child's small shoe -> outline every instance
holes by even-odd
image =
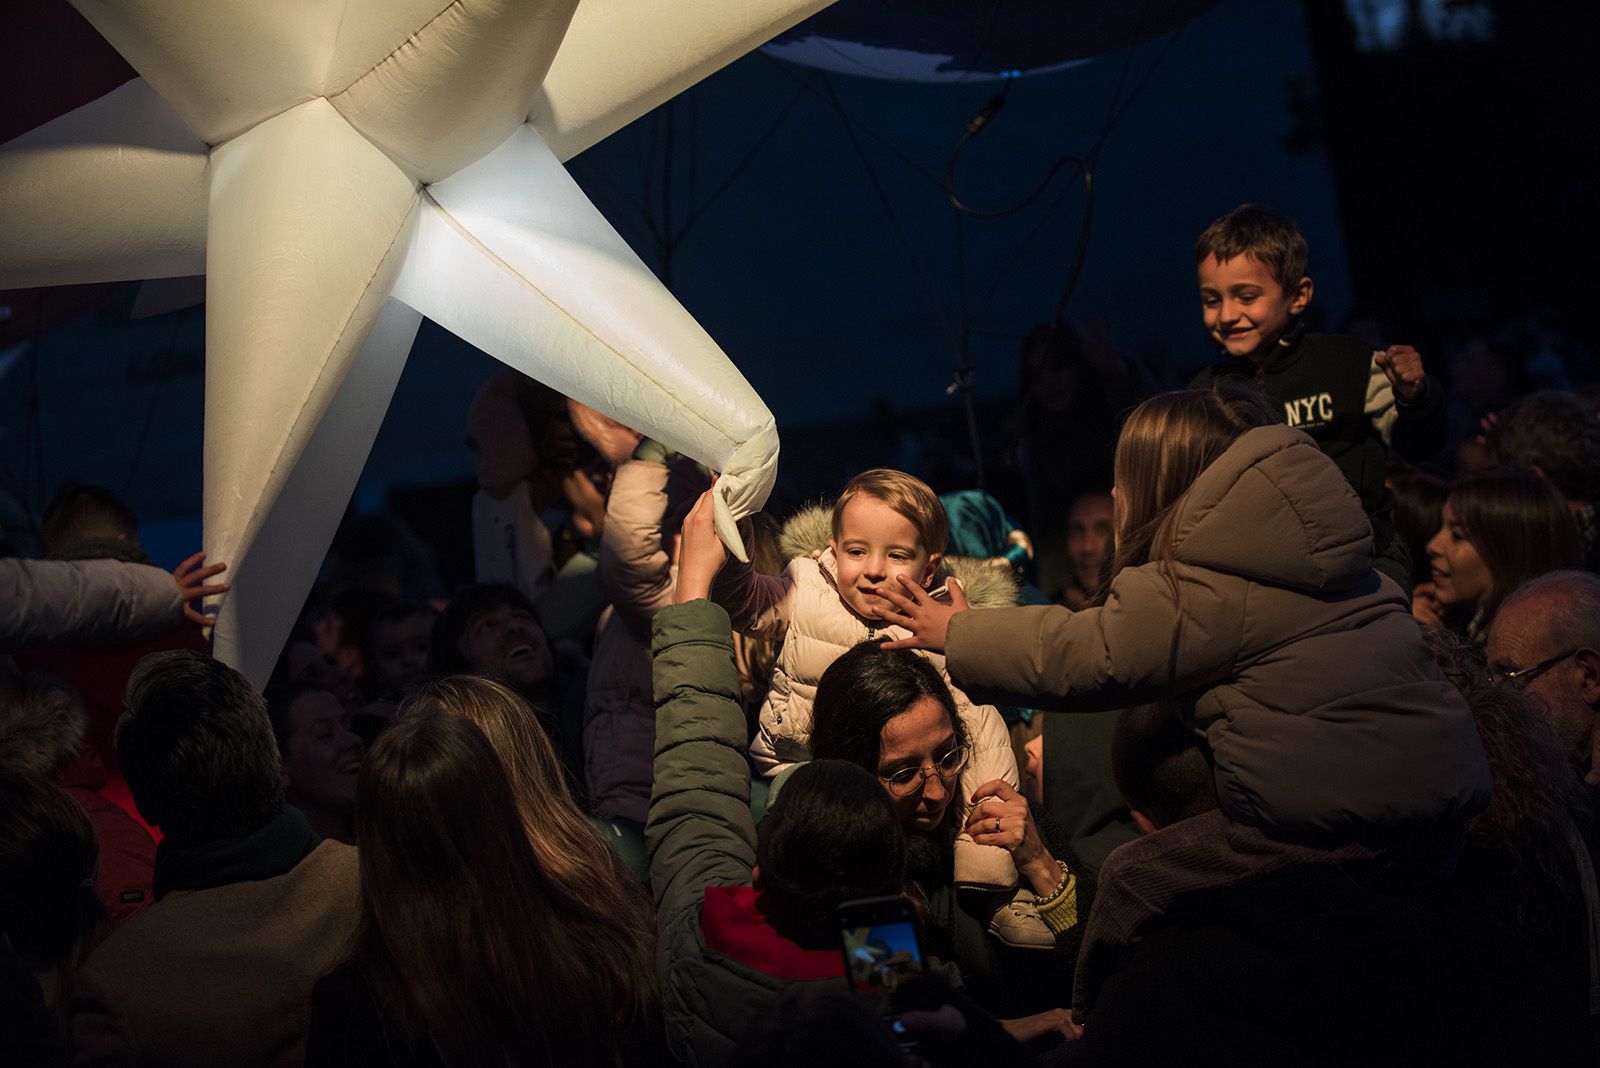
[[[988,926],[989,932],[1005,945],[1018,949],[1043,950],[1053,949],[1056,942],[1055,935],[1040,916],[1035,903],[1037,899],[1031,890],[1023,888],[995,912]]]

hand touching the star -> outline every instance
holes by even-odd
[[[172,572],[183,602],[183,614],[190,621],[204,626],[212,624],[213,620],[196,606],[196,602],[205,597],[225,593],[231,589],[231,585],[225,582],[207,584],[206,580],[218,575],[228,567],[225,562],[202,567],[206,553],[199,552],[184,560]]]

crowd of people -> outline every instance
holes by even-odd
[[[41,559],[0,558],[0,1043],[7,1065],[645,1065],[1596,1064],[1600,1059],[1600,415],[1577,356],[1558,389],[1483,388],[1478,344],[1435,362],[1414,346],[1311,330],[1308,249],[1291,219],[1245,204],[1207,228],[1194,249],[1204,328],[1221,352],[1185,389],[1158,391],[1097,332],[1053,323],[1025,339],[1015,502],[882,466],[853,473],[831,501],[742,521],[743,560],[713,530],[714,471],[511,371],[486,382],[465,419],[478,482],[470,513],[474,583],[446,591],[415,540],[389,520],[342,538],[264,687],[210,656],[205,601],[227,593],[226,564],[192,556],[170,574],[150,565],[128,505],[92,484],[60,486],[40,523]],[[911,945],[865,943],[843,918],[888,903],[915,918]],[[900,969],[863,991],[851,953]],[[1523,355],[1548,378],[1550,345]]]

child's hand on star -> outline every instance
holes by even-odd
[[[715,481],[713,486],[701,495],[683,522],[678,557],[678,572],[674,597],[675,603],[681,604],[692,600],[709,598],[713,580],[727,558],[727,552],[713,526]]]

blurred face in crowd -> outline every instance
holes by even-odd
[[[290,681],[309,684],[330,691],[348,708],[352,708],[361,702],[362,696],[355,678],[332,657],[310,642],[296,641],[285,651]]]
[[[885,724],[881,732],[878,774],[881,781],[907,769],[926,771],[937,766],[959,743],[949,714],[937,698],[925,697]],[[902,797],[884,785],[902,825],[907,830],[931,831],[939,827],[955,792],[957,777],[934,772],[921,778],[918,786]]]
[[[289,710],[289,732],[282,763],[287,797],[291,804],[320,812],[348,814],[354,807],[357,777],[363,752],[360,740],[349,728],[348,713],[333,694],[320,690],[312,690],[297,696]]]
[[[535,690],[549,678],[553,665],[552,656],[546,636],[536,619],[527,610],[509,605],[499,605],[473,619],[457,645],[471,672],[495,677],[524,692]]]
[[[915,525],[880,499],[859,492],[847,501],[840,518],[838,537],[829,542],[836,557],[836,581],[841,599],[857,615],[866,620],[879,620],[885,603],[875,592],[887,586],[899,589],[896,576],[903,575],[915,586],[926,588],[933,577],[940,556],[929,554]]]
[[[1553,734],[1575,764],[1587,769],[1591,764],[1592,736],[1600,724],[1600,651],[1581,647],[1577,649],[1559,647],[1552,637],[1547,620],[1551,604],[1548,597],[1532,593],[1502,606],[1495,616],[1489,633],[1486,651],[1491,670],[1502,674],[1517,671],[1526,674],[1503,684],[1517,686],[1538,699],[1544,709]]]
[[[474,456],[479,487],[496,499],[503,499],[511,494],[516,485],[528,479],[536,467],[537,457],[526,420],[514,397],[491,380],[475,397],[468,411],[465,444]]]
[[[1080,586],[1089,590],[1101,581],[1113,552],[1114,505],[1110,494],[1087,493],[1079,496],[1074,502],[1069,514],[1067,541],[1068,552]]]
[[[1493,584],[1489,569],[1457,520],[1448,501],[1443,505],[1441,530],[1426,544],[1436,596],[1441,604],[1479,606],[1489,598]]]
[[[1287,292],[1267,266],[1248,253],[1224,261],[1219,260],[1213,255],[1198,265],[1198,277],[1205,326],[1213,338],[1232,356],[1263,362],[1273,346],[1310,302],[1313,285],[1309,277],[1303,278]]]
[[[408,692],[425,680],[433,617],[427,612],[417,612],[397,620],[376,623],[373,628],[371,645],[373,659],[369,667],[377,693],[396,694]]]

